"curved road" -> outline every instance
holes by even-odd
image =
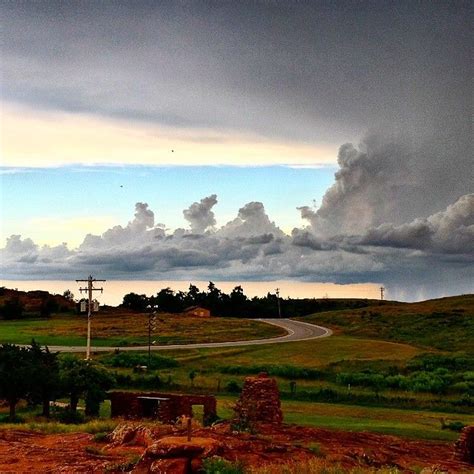
[[[291,342],[309,340],[327,337],[333,334],[331,330],[323,327],[304,322],[287,319],[256,319],[259,321],[274,325],[282,328],[287,331],[287,335],[271,338],[250,340],[207,343],[200,343],[180,344],[156,346],[151,346],[151,350],[156,351],[180,349],[212,348],[257,345]],[[91,346],[91,352],[109,352],[118,349],[121,351],[147,351],[149,346],[125,346],[123,347]],[[71,352],[85,352],[85,346],[49,346],[50,351]]]

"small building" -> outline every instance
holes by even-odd
[[[206,317],[211,317],[211,313],[208,309],[198,306],[192,306],[185,309],[182,314],[185,316],[194,317],[203,317],[208,318]]]
[[[111,401],[111,417],[122,417],[134,419],[147,418],[158,420],[164,423],[173,423],[182,416],[193,417],[193,406],[201,406],[203,415],[203,423],[206,424],[213,422],[216,418],[216,400],[214,396],[200,395],[188,395],[151,392],[132,392],[110,391],[108,397]]]

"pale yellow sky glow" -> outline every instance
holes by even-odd
[[[281,297],[306,298],[321,298],[327,296],[331,298],[372,298],[376,299],[380,297],[380,284],[373,283],[340,285],[332,283],[299,282],[284,280],[262,282],[241,282],[237,281],[219,282],[214,282],[218,288],[228,293],[237,285],[241,285],[246,295],[250,297],[257,296],[264,296],[269,292],[274,293],[276,288],[279,288]],[[95,295],[101,304],[118,305],[123,301],[123,295],[132,292],[149,296],[156,294],[160,289],[169,287],[176,291],[181,290],[186,292],[189,287],[190,281],[135,281],[109,280],[103,284],[104,293]],[[13,280],[0,280],[0,285],[25,291],[30,291],[39,289],[61,294],[68,288],[79,298],[76,281],[59,281],[55,280],[35,281]],[[207,288],[208,281],[191,281],[203,291]]]
[[[155,125],[137,122],[133,123],[77,114],[38,111],[3,103],[2,110],[2,165],[21,167],[51,167],[78,163],[87,165],[100,164],[194,165],[233,165],[246,166],[283,164],[301,166],[334,165],[337,155],[337,145],[314,145],[274,141],[255,136],[211,130],[166,128]]]
[[[90,215],[67,218],[51,217],[39,217],[30,219],[26,221],[19,220],[11,221],[4,220],[0,229],[0,238],[3,243],[11,234],[19,234],[26,238],[31,238],[37,245],[46,245],[55,246],[67,242],[69,249],[76,248],[83,242],[84,238],[88,233],[100,235],[108,229],[117,224],[117,219],[110,216],[88,216]]]

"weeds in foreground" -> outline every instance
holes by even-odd
[[[256,467],[251,467],[245,470],[245,474],[368,474],[399,474],[399,471],[395,468],[384,468],[380,469],[362,468],[356,468],[348,469],[340,467],[321,459],[313,459],[307,461],[295,462],[284,464],[268,464]]]
[[[80,424],[74,425],[51,421],[52,422],[39,422],[17,423],[10,423],[0,424],[0,430],[8,429],[40,432],[45,434],[70,433],[84,432],[85,433],[94,434],[113,431],[117,425],[119,421],[111,420],[95,420]]]
[[[92,445],[89,445],[84,448],[86,453],[96,456],[105,456],[107,455],[103,449]]]
[[[112,463],[106,466],[104,472],[106,473],[115,472],[113,473],[120,472],[129,472],[133,470],[133,469],[139,461],[141,456],[137,455],[132,455],[127,461],[118,463]]]
[[[210,458],[204,459],[203,464],[204,472],[207,474],[244,474],[247,472],[241,463],[233,463],[217,456],[214,456]]]
[[[326,455],[322,449],[320,444],[318,443],[310,443],[307,447],[315,456],[320,458],[324,458]]]

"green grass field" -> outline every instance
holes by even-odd
[[[325,428],[359,431],[368,431],[417,438],[451,441],[457,438],[458,433],[441,429],[441,419],[469,424],[474,424],[473,408],[468,405],[448,405],[461,399],[461,392],[428,393],[422,391],[412,392],[392,388],[381,390],[381,396],[395,400],[410,397],[414,405],[407,404],[405,409],[374,399],[374,388],[353,386],[350,393],[359,401],[324,403],[292,400],[289,394],[289,381],[296,380],[298,391],[316,392],[322,388],[343,392],[349,389],[326,375],[342,372],[405,370],[414,358],[427,353],[441,355],[464,351],[471,360],[474,353],[474,295],[464,296],[411,304],[392,303],[356,310],[319,313],[301,319],[333,328],[336,334],[328,338],[289,343],[228,348],[169,350],[160,354],[175,360],[178,366],[167,365],[156,372],[163,381],[170,381],[170,386],[184,392],[218,393],[219,416],[229,417],[234,399],[225,393],[228,384],[233,381],[239,386],[255,367],[277,367],[292,374],[290,368],[320,370],[326,377],[302,377],[280,374],[275,375],[281,391],[285,394],[282,404],[286,422]],[[216,341],[281,335],[281,329],[255,321],[221,318],[191,321],[176,316],[162,319],[157,330],[159,344]],[[56,316],[48,320],[0,321],[0,342],[29,343],[33,336],[39,343],[84,345],[85,320],[77,316]],[[101,339],[93,338],[93,345],[119,345],[145,342],[146,315],[131,314],[111,317],[105,314],[94,319],[93,335],[101,334]],[[120,374],[132,374],[132,368],[113,368]],[[228,368],[239,367],[242,372],[230,372]],[[459,413],[441,412],[452,408]],[[194,372],[197,376],[191,381],[189,374]],[[370,395],[372,400],[362,400],[365,395]],[[98,361],[107,356],[95,355]],[[424,408],[415,411],[412,406]]]
[[[390,341],[404,342],[422,347],[447,351],[460,351],[474,353],[474,299],[474,295],[463,295],[416,303],[394,303],[360,309],[318,313],[298,319],[305,321],[328,326],[340,333],[358,337]]]
[[[287,334],[283,329],[257,321],[232,318],[193,318],[174,315],[159,315],[156,330],[153,335],[153,339],[160,345],[173,344],[181,344],[201,342],[216,342],[274,337]],[[46,345],[68,345],[85,346],[86,330],[86,318],[80,315],[60,314],[44,319],[0,320],[0,343],[6,343],[29,344],[33,338],[39,343]],[[127,313],[99,313],[93,316],[92,329],[92,344],[98,346],[113,346],[144,345],[148,343],[147,328],[148,318],[147,314]]]
[[[441,418],[451,421],[460,421],[466,424],[474,424],[474,415],[438,413],[419,411],[343,405],[290,401],[282,401],[282,408],[284,415],[284,422],[306,426],[357,432],[362,431],[367,431],[409,438],[448,441],[453,441],[457,439],[459,434],[455,432],[441,429]],[[236,399],[229,397],[218,397],[218,415],[224,418],[232,418],[232,407]]]

